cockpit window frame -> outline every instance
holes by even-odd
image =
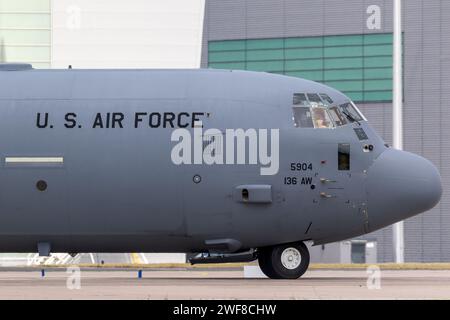
[[[342,113],[340,109],[337,105],[330,105],[332,106],[328,107],[328,110],[333,121],[336,127],[340,127],[349,124],[349,123],[346,117]],[[335,114],[337,118],[338,119],[333,119],[333,114]],[[339,122],[340,124],[337,123]]]
[[[329,106],[333,105],[334,101],[333,100],[328,94],[324,93],[319,93],[319,95],[323,102],[328,104]]]
[[[310,109],[313,116],[312,117],[315,130],[316,129],[333,129],[336,127],[330,115],[327,107],[323,106],[320,106],[316,107],[311,107]],[[322,119],[317,119],[318,111],[321,111],[323,115],[322,121],[323,121],[322,127],[319,126],[318,121]],[[325,124],[328,123],[328,125]]]
[[[302,105],[307,106],[307,105],[309,102],[305,93],[294,93],[293,98],[293,105],[296,106],[300,106]]]
[[[365,117],[357,107],[352,100],[346,100],[339,102],[335,102],[328,94],[324,93],[299,92],[293,94],[292,110],[293,114],[292,119],[296,128],[311,128],[332,129],[351,124],[354,122],[367,121]],[[316,108],[319,108],[325,112],[323,122],[328,124],[324,127],[319,127],[318,122],[319,119],[314,119]],[[344,108],[348,104],[350,108],[346,107]],[[346,115],[347,112],[349,116]]]
[[[353,107],[362,119],[362,121],[367,121],[367,119],[364,115],[359,109],[356,105],[351,99],[350,102],[351,103]]]
[[[328,108],[324,106],[311,106],[294,105],[292,108],[293,115],[292,118],[294,123],[294,127],[298,128],[302,128],[319,129],[332,129],[336,128],[335,122],[333,120],[331,116]],[[319,113],[322,112],[322,119],[319,119]],[[319,120],[322,120],[322,124],[320,124]]]
[[[363,121],[367,121],[363,115],[352,101],[349,100],[349,101],[342,103],[339,104],[339,108],[342,113],[347,116],[348,122],[352,123],[355,122]],[[352,108],[345,107],[343,107],[348,105]],[[349,116],[346,115],[348,114]]]
[[[323,101],[319,94],[315,93],[307,93],[306,95],[310,104],[312,103],[316,103],[320,105],[323,104]]]

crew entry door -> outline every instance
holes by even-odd
[[[314,201],[324,216],[323,218],[330,222],[330,226],[337,227],[341,226],[349,229],[362,230],[367,222],[367,210],[365,200],[365,191],[364,174],[355,169],[358,165],[352,155],[352,144],[344,142],[336,143],[322,143],[322,156],[317,178],[317,193]]]

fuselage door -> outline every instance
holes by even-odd
[[[359,169],[358,157],[356,147],[350,143],[337,141],[332,143],[322,143],[320,147],[320,165],[316,173],[317,191],[313,202],[322,216],[322,223],[325,229],[336,231],[339,233],[345,233],[354,232],[355,234],[360,233],[366,228],[367,216],[367,212],[365,200],[365,177],[363,171]]]

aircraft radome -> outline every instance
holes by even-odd
[[[342,93],[321,84],[297,78],[256,72],[212,70],[37,70],[26,64],[2,64],[0,68],[0,147],[2,165],[0,169],[0,252],[39,252],[42,256],[54,252],[204,252],[191,263],[250,261],[257,259],[264,273],[271,278],[299,278],[308,268],[309,254],[304,241],[320,244],[346,239],[371,232],[428,210],[439,202],[442,190],[439,172],[431,162],[419,156],[390,148],[371,127],[352,101]]]

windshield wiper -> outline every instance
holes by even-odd
[[[343,110],[341,110],[342,112],[350,121],[355,122],[360,126],[361,125],[359,121],[356,119],[349,113],[345,110],[341,109]]]

